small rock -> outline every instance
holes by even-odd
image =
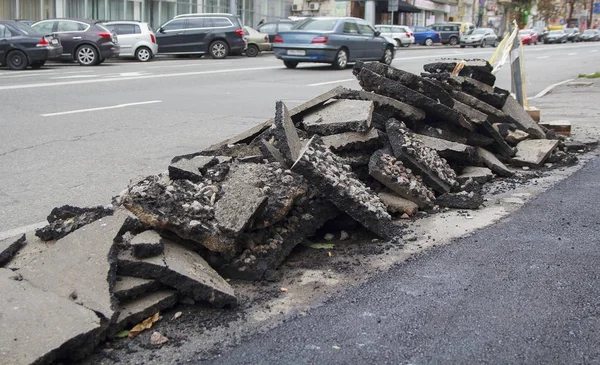
[[[150,343],[153,345],[160,345],[165,343],[168,342],[168,338],[162,335],[161,333],[157,332],[153,332],[150,338]]]
[[[175,320],[181,317],[182,316],[182,312],[179,312],[175,313],[172,319],[173,320]]]
[[[189,305],[195,305],[195,300],[189,297],[185,297],[180,300],[181,305],[182,304]]]
[[[524,170],[528,170],[531,169],[527,166],[523,166],[522,169]]]
[[[325,235],[324,238],[327,241],[331,241],[335,239],[335,236],[333,234],[329,233]]]
[[[287,292],[288,290],[288,289],[283,287],[279,290],[282,292]]]
[[[341,231],[340,236],[340,241],[342,241],[346,240],[350,238],[350,235],[345,231]]]
[[[411,217],[407,214],[405,213],[403,214],[402,214],[400,218],[403,219],[408,219]]]

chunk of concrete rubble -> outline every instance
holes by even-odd
[[[515,146],[522,141],[526,140],[530,137],[528,133],[521,130],[509,130],[505,139],[508,143],[514,146]]]
[[[259,147],[263,155],[268,161],[273,162],[277,162],[284,166],[288,165],[287,161],[283,155],[271,142],[261,139]]]
[[[113,293],[119,301],[127,301],[147,293],[159,290],[163,286],[158,281],[128,276],[118,276],[113,287]]]
[[[501,109],[505,103],[506,99],[510,94],[508,91],[495,87],[495,88],[477,80],[473,79],[469,77],[464,77],[461,86],[462,86],[462,90],[474,96],[492,106],[496,108]]]
[[[11,261],[14,256],[18,253],[20,249],[24,247],[27,243],[25,234],[14,237],[7,238],[0,241],[0,268],[3,267]]]
[[[493,173],[490,169],[485,167],[471,166],[466,166],[462,171],[462,173],[457,177],[457,181],[462,185],[466,183],[470,179],[480,184],[483,184],[493,179]]]
[[[186,179],[195,182],[200,181],[207,168],[211,167],[219,163],[219,160],[213,156],[197,156],[190,159],[181,159],[176,162],[169,165],[168,169],[170,178],[173,179]]]
[[[132,300],[125,302],[120,305],[120,313],[118,317],[107,333],[107,338],[111,339],[119,332],[127,328],[132,327],[156,313],[161,312],[174,306],[177,304],[178,296],[177,291],[164,289],[138,297]]]
[[[391,118],[386,125],[386,131],[395,157],[399,159],[406,165],[422,177],[424,182],[434,190],[440,193],[444,193],[449,192],[458,185],[455,179],[457,175],[444,159],[440,157],[435,150],[423,145],[405,125]]]
[[[320,109],[314,111],[306,115],[302,121],[303,128],[308,132],[323,135],[329,135],[347,132],[366,132],[371,126],[372,115],[374,107],[373,101],[353,100],[341,99],[339,100],[333,100],[326,104]]]
[[[475,131],[475,127],[470,123],[458,112],[436,101],[397,82],[384,77],[367,69],[363,68],[357,76],[360,84],[365,90],[375,92],[398,100],[414,106],[425,111],[427,119],[446,121],[457,125],[471,131]]]
[[[373,101],[375,104],[375,110],[386,112],[389,116],[385,120],[389,119],[390,116],[414,124],[418,124],[425,119],[425,113],[421,110],[410,105],[389,97],[362,90],[354,90],[343,88],[337,97],[339,99],[361,100],[368,101]]]
[[[503,112],[511,117],[518,128],[530,134],[531,138],[544,139],[547,137],[541,127],[536,123],[522,106],[518,103],[516,99],[510,97],[506,99],[506,100],[504,105],[502,109]]]
[[[415,132],[419,134],[428,136],[430,137],[443,139],[449,141],[463,144],[467,144],[467,137],[462,136],[462,133],[456,133],[448,127],[448,125],[439,123],[435,125],[419,125],[414,128]]]
[[[558,140],[527,140],[520,142],[517,146],[517,153],[512,161],[515,165],[519,166],[540,167],[558,146],[559,142]]]
[[[452,72],[460,61],[463,65],[457,75],[461,76],[469,77],[482,82],[488,85],[493,86],[497,77],[490,72],[494,69],[486,60],[478,59],[454,59],[448,58],[446,59],[442,59],[437,62],[426,64],[423,67],[426,72],[434,73],[447,72]]]
[[[432,207],[434,203],[435,197],[434,193],[424,184],[420,176],[413,175],[412,171],[404,166],[403,163],[395,158],[391,149],[386,148],[375,152],[371,157],[369,164],[369,174],[374,178],[405,199],[411,201],[419,207],[425,209]]]
[[[237,300],[232,289],[226,281],[214,271],[200,255],[172,241],[165,240],[164,254],[144,259],[138,259],[132,256],[130,252],[126,250],[121,251],[118,256],[118,271],[120,275],[124,275],[156,280],[163,284],[176,289],[181,293],[190,297],[197,301],[205,301],[216,307],[236,304]]]
[[[301,156],[293,165],[292,170],[302,175],[319,191],[327,196],[340,210],[345,212],[372,232],[383,238],[388,238],[395,235],[394,226],[390,224],[391,218],[381,200],[352,173],[349,167],[344,165],[335,154],[325,147],[318,136],[314,136],[305,147]]]
[[[508,169],[493,153],[481,147],[476,147],[476,150],[482,162],[496,174],[505,177],[509,177],[513,175],[513,172]]]
[[[470,192],[462,191],[455,193],[446,193],[441,195],[437,197],[436,202],[440,207],[443,207],[459,209],[477,209],[483,204],[484,200],[483,196],[480,194],[472,191]]]
[[[387,208],[388,212],[393,213],[404,213],[410,216],[414,215],[418,212],[419,206],[414,202],[404,198],[397,194],[393,193],[382,192],[378,194],[378,195],[384,204]]]
[[[55,240],[64,237],[74,231],[103,217],[113,214],[113,210],[111,207],[97,206],[81,208],[68,205],[64,205],[53,209],[47,219],[49,224],[43,228],[37,229],[35,235],[45,241]]]
[[[513,119],[500,110],[471,95],[461,91],[453,90],[449,92],[453,98],[472,108],[485,114],[489,117],[488,121],[493,124],[498,123],[513,122]]]
[[[109,322],[116,318],[117,312],[112,291],[116,278],[116,254],[113,242],[127,217],[126,213],[118,209],[113,215],[102,218],[62,238],[26,263],[17,271],[22,277],[33,285],[46,291],[54,293],[61,297],[70,299],[74,302],[94,311]]]
[[[554,131],[557,135],[568,136],[572,135],[571,134],[571,122],[567,120],[557,120],[553,121],[543,121],[539,123],[540,125],[541,126]]]
[[[348,151],[344,152],[338,152],[335,154],[339,157],[339,161],[344,165],[347,165],[353,168],[364,166],[368,165],[370,158],[368,154],[363,153],[360,151]]]
[[[382,135],[377,129],[372,128],[365,132],[347,132],[338,134],[323,136],[322,140],[326,147],[330,148],[331,150],[335,152],[351,150],[360,150],[372,148],[377,148],[381,145]]]
[[[0,268],[0,314],[2,318],[0,322],[0,363],[5,364],[18,365],[41,364],[49,364],[62,359],[79,360],[93,350],[100,340],[106,326],[92,310],[77,304],[67,297],[50,292],[38,287],[27,280],[23,280],[12,270]]]
[[[162,254],[164,247],[163,240],[161,236],[155,231],[151,230],[147,230],[136,235],[132,238],[130,242],[131,250],[132,255],[137,258],[142,258],[151,257],[157,255]]]
[[[470,163],[468,162],[478,163],[478,155],[477,155],[474,147],[464,144],[453,142],[438,138],[436,138],[418,134],[414,134],[414,138],[418,140],[425,146],[436,151],[439,156],[447,160],[455,160]]]
[[[302,147],[302,143],[295,126],[290,116],[286,105],[281,101],[276,101],[276,109],[273,134],[278,143],[277,148],[281,152],[288,162],[290,164],[297,160]]]

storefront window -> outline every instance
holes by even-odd
[[[72,0],[68,1],[65,1],[65,15],[66,17],[75,18],[86,18],[85,9],[85,0]]]

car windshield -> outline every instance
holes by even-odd
[[[572,33],[576,32],[575,31],[575,29],[573,28],[568,28],[564,30],[566,31],[565,32],[569,34]]]
[[[325,31],[329,31],[333,30],[337,22],[337,19],[311,19],[309,18],[298,24],[296,26],[294,29],[301,30],[312,30]]]
[[[484,29],[477,29],[473,31],[470,33],[474,35],[481,34],[485,34],[486,32],[486,30]]]
[[[585,34],[595,34],[595,31],[593,30],[586,30],[582,33]]]
[[[28,25],[21,22],[16,22],[15,24],[17,28],[18,28],[26,34],[31,34],[40,33]]]
[[[518,33],[521,35],[529,35],[530,33],[530,31],[528,30],[522,30]]]
[[[559,30],[553,30],[548,33],[550,35],[559,35],[563,33],[563,31]]]

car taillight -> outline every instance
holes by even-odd
[[[283,40],[281,36],[277,35],[274,38],[274,43],[283,43]]]
[[[242,37],[244,37],[244,31],[241,29],[236,29],[236,31],[235,32]]]
[[[438,37],[441,35],[439,34],[441,33],[437,32],[434,34]]]
[[[265,42],[268,42],[269,41],[268,36],[265,36],[264,39]]]
[[[112,36],[111,33],[110,33],[100,32],[102,33],[98,33],[98,36],[102,37],[100,38],[111,39]]]
[[[50,45],[50,42],[44,37],[37,43],[36,47],[45,47]]]
[[[327,43],[328,39],[328,37],[326,36],[320,36],[313,38],[313,39],[311,43],[314,44],[323,44]]]
[[[151,39],[152,43],[156,43],[156,39],[154,34],[150,34]]]
[[[411,33],[406,33],[406,37],[410,37],[411,35]]]

